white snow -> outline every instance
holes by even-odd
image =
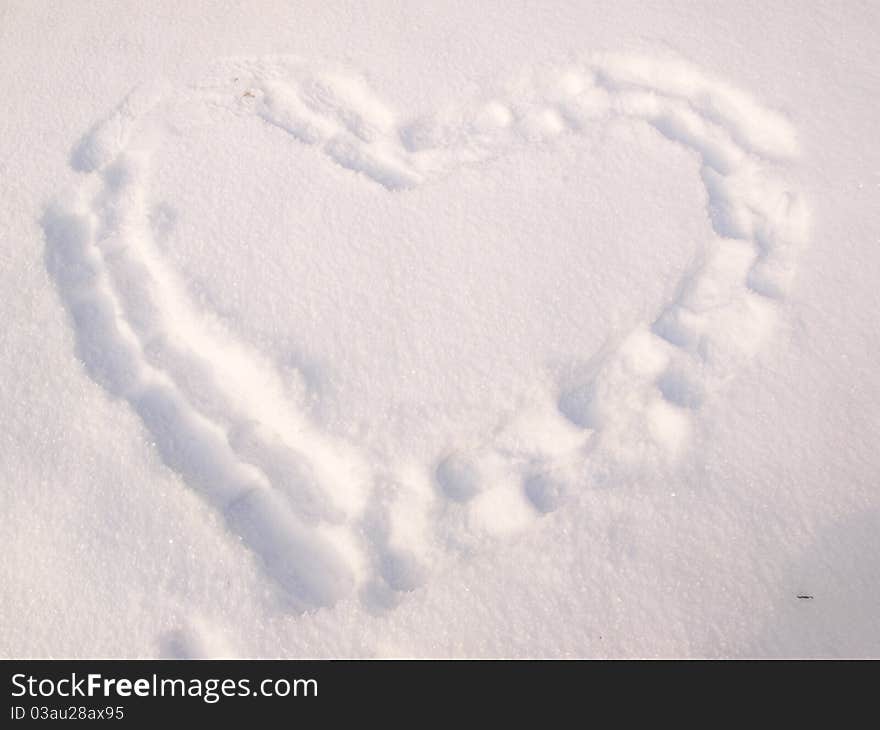
[[[662,3],[413,3],[4,2],[0,7],[1,80],[8,100],[0,117],[0,222],[4,325],[1,331],[0,656],[876,656],[880,651],[880,381],[877,371],[880,258],[880,150],[875,131],[880,16],[870,4]]]

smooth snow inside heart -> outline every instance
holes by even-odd
[[[700,242],[712,237],[695,159],[651,130],[620,125],[556,139],[479,166],[467,167],[411,190],[389,191],[363,175],[327,163],[325,156],[257,118],[224,118],[168,137],[153,156],[150,194],[154,235],[199,305],[218,314],[236,337],[269,356],[294,378],[303,375],[306,400],[323,426],[387,453],[431,458],[449,445],[449,438],[482,439],[527,393],[598,350],[608,336],[627,331],[659,309]]]

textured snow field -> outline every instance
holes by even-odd
[[[0,649],[4,656],[877,656],[880,652],[880,380],[876,354],[880,345],[880,146],[876,136],[880,13],[873,3],[611,3],[11,2],[1,1],[0,224],[2,259]]]

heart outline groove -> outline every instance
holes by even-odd
[[[488,539],[519,530],[574,498],[585,480],[613,480],[615,474],[653,459],[673,463],[687,451],[696,412],[753,353],[780,319],[798,251],[809,239],[809,208],[787,182],[785,166],[799,155],[796,134],[787,119],[682,59],[602,54],[563,68],[534,72],[510,91],[403,125],[357,74],[285,57],[220,60],[205,80],[185,87],[158,83],[137,88],[85,136],[72,152],[71,165],[81,176],[45,210],[46,265],[73,324],[77,354],[90,376],[112,396],[125,400],[142,421],[163,461],[223,517],[228,530],[255,555],[294,613],[327,607],[358,591],[370,608],[389,608],[422,583],[445,554],[476,549]],[[681,277],[674,297],[655,316],[593,356],[589,371],[564,384],[533,412],[495,433],[490,442],[446,454],[425,471],[397,475],[371,466],[357,446],[326,434],[288,397],[279,369],[267,358],[235,339],[216,318],[196,307],[150,235],[146,189],[153,136],[180,110],[254,117],[321,151],[329,160],[397,194],[458,169],[618,119],[645,126],[697,155],[714,239],[704,246],[699,263]]]

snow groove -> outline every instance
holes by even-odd
[[[788,121],[741,92],[681,61],[601,54],[582,65],[524,75],[504,92],[424,119],[402,121],[354,73],[313,67],[291,58],[233,59],[218,63],[209,81],[188,88],[152,87],[136,90],[74,149],[70,164],[84,175],[46,210],[42,222],[47,242],[46,263],[73,324],[77,353],[91,377],[115,397],[125,399],[146,427],[163,461],[223,516],[229,529],[255,556],[297,612],[332,605],[357,590],[372,608],[387,608],[421,583],[442,554],[475,546],[487,537],[516,531],[564,505],[590,478],[592,462],[610,469],[673,461],[687,449],[696,411],[754,351],[772,328],[792,280],[797,250],[806,243],[810,220],[805,202],[786,184],[784,163],[798,155],[797,137]],[[297,407],[273,362],[234,339],[211,314],[196,306],[152,239],[146,195],[151,153],[168,129],[196,109],[206,114],[252,116],[321,151],[329,160],[396,193],[520,148],[614,120],[650,125],[660,136],[691,150],[699,157],[714,239],[706,243],[700,266],[682,276],[676,294],[655,317],[594,358],[589,376],[567,383],[499,431],[491,443],[452,448],[432,465],[377,472],[355,445],[330,438]]]

